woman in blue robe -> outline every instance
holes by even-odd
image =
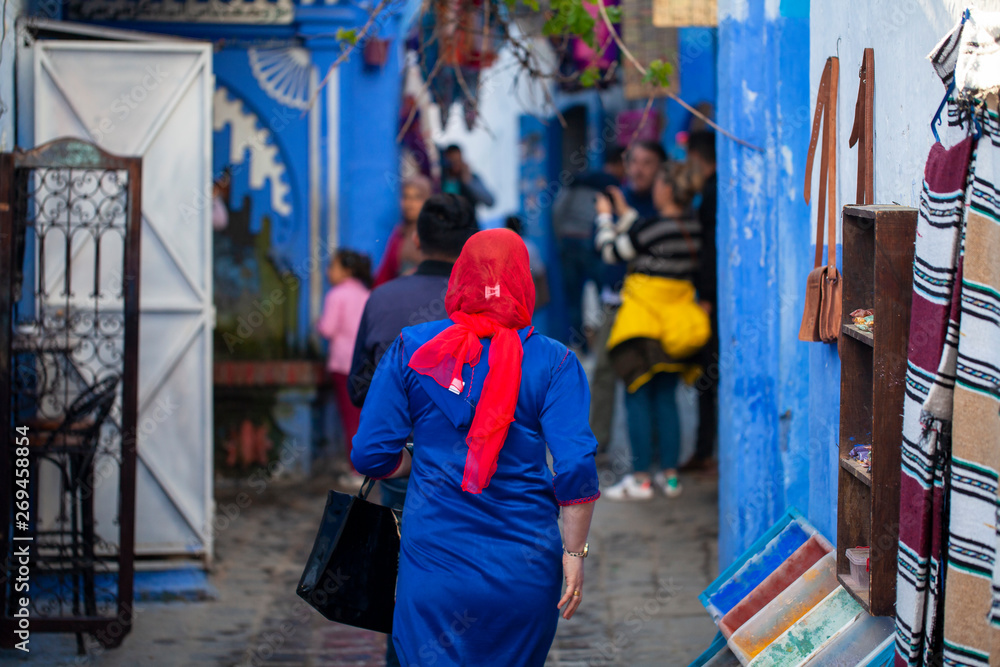
[[[392,640],[402,665],[543,665],[554,637],[560,608],[564,618],[571,618],[582,600],[584,559],[594,503],[600,494],[595,463],[596,441],[589,427],[589,387],[577,357],[562,344],[533,332],[530,322],[535,296],[525,244],[512,231],[500,229],[477,233],[468,242],[453,270],[445,303],[450,319],[405,329],[378,365],[353,444],[352,459],[357,471],[380,479],[409,473],[409,487],[405,506]],[[412,434],[413,459],[404,446]],[[552,471],[547,463],[546,450],[552,454]],[[562,534],[557,520],[563,514]],[[560,596],[562,578],[567,588]]]

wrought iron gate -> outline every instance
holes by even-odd
[[[0,639],[6,648],[40,632],[76,632],[80,652],[84,649],[83,634],[90,634],[106,647],[118,646],[131,627],[134,565],[140,230],[141,158],[117,157],[76,139],[59,139],[31,151],[0,154],[0,425]],[[95,520],[95,504],[111,503],[111,511],[96,513],[114,520]]]

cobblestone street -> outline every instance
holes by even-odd
[[[73,636],[33,634],[30,656],[17,651],[0,651],[0,665],[90,665],[128,667],[137,665],[192,666],[328,666],[383,665],[385,636],[331,623],[304,605],[294,593],[323,505],[326,482],[318,480],[305,484],[275,483],[251,501],[217,536],[216,560],[209,578],[217,598],[207,602],[150,602],[137,604],[135,627],[120,649],[77,657]],[[585,600],[574,619],[561,622],[548,662],[551,666],[620,665],[686,665],[708,645],[716,629],[696,598],[715,575],[717,528],[716,478],[686,477],[684,496],[673,502],[659,496],[650,503],[622,504],[599,500],[590,539],[591,555],[587,562]],[[234,502],[238,489],[216,490],[220,509]]]

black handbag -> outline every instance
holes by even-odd
[[[367,497],[375,482],[366,477],[356,496],[330,490],[317,536],[296,591],[299,596],[329,620],[382,633],[391,633],[400,546],[399,515],[391,508],[368,502]]]

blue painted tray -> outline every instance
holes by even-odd
[[[698,597],[716,623],[779,566],[812,535],[818,532],[796,508],[790,508],[781,519],[766,532]]]

